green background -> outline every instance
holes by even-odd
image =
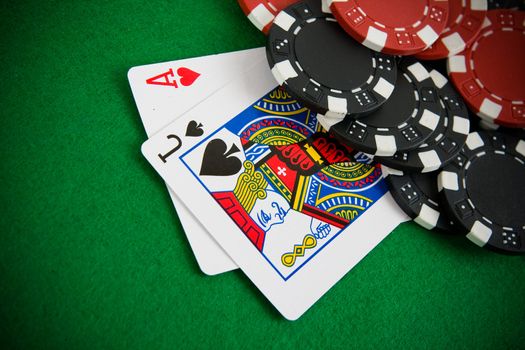
[[[425,231],[412,223],[403,224],[296,322],[286,321],[239,270],[210,278],[199,271],[164,184],[139,153],[145,136],[125,75],[132,66],[263,46],[266,40],[248,21],[234,0],[93,1],[14,1],[1,3],[0,80],[1,145],[0,338],[4,348],[125,349],[222,348],[376,347],[395,348],[519,348],[525,345],[525,257],[503,256],[480,249],[461,237],[453,237]]]

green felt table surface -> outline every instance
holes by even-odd
[[[525,256],[503,256],[478,248],[463,237],[448,236],[424,230],[412,222],[401,225],[296,322],[286,321],[239,270],[209,278],[200,272],[162,180],[141,156],[140,146],[146,137],[125,75],[132,66],[264,46],[266,38],[251,25],[234,0],[66,1],[26,1],[1,2],[0,9],[1,216],[0,221],[0,339],[3,349],[49,348],[68,349],[287,348],[458,348],[495,349],[525,348]]]

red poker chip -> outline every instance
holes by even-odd
[[[447,64],[448,72],[451,80],[471,110],[486,121],[509,127],[525,128],[525,12],[508,10],[492,10],[487,12],[487,17],[483,28],[471,45],[462,53],[448,58]]]
[[[449,13],[447,26],[439,38],[432,46],[416,55],[417,58],[427,60],[435,60],[449,57],[463,51],[476,37],[483,25],[487,12],[487,0],[449,0]]]
[[[240,6],[245,14],[252,23],[254,25],[266,35],[276,15],[285,8],[299,1],[297,0],[237,0]]]
[[[376,51],[396,55],[411,55],[423,51],[435,42],[446,27],[449,13],[448,0],[348,0],[344,1],[330,0],[323,0],[328,4],[334,16],[347,33],[367,47]]]

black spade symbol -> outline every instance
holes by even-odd
[[[234,144],[227,151],[227,145],[222,139],[214,139],[208,143],[204,152],[200,173],[200,175],[219,176],[228,176],[236,174],[241,169],[242,165],[240,159],[230,155],[240,152],[239,148]]]
[[[188,123],[186,131],[186,136],[191,137],[197,137],[202,136],[204,132],[203,127],[204,126],[200,123],[197,123],[197,122],[193,120]]]

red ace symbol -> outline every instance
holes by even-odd
[[[170,69],[166,72],[145,80],[147,84],[152,85],[171,86],[178,89],[177,77],[173,74],[173,69]],[[191,86],[200,75],[200,74],[188,68],[182,67],[177,70],[177,74],[179,79],[179,83],[183,86]]]

